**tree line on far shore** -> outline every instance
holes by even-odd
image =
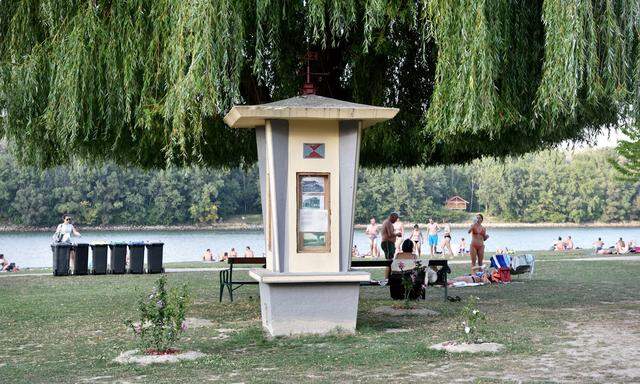
[[[640,219],[640,182],[621,181],[608,160],[615,154],[611,150],[599,149],[573,153],[557,150],[550,150],[503,161],[488,159],[479,160],[465,166],[364,169],[360,171],[355,221],[366,224],[371,216],[382,220],[390,211],[399,211],[405,221],[426,222],[430,217],[455,221],[468,221],[469,213],[444,209],[445,199],[457,194],[469,202],[468,211],[484,212],[503,221],[528,222],[616,222]],[[33,168],[19,167],[9,153],[0,153],[0,223],[7,225],[48,226],[58,223],[62,213],[71,213],[80,225],[171,225],[208,224],[234,216],[261,212],[257,168],[223,170],[194,167],[147,171],[133,168],[122,168],[112,164],[93,166],[78,164],[43,171]]]

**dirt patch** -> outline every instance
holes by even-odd
[[[125,351],[113,360],[114,362],[122,364],[137,364],[143,366],[153,364],[176,363],[182,361],[196,360],[201,357],[205,356],[205,354],[197,351],[188,351],[174,354],[152,355],[141,354],[139,350],[135,350]]]
[[[211,321],[207,319],[198,318],[194,318],[188,317],[189,318],[185,318],[186,326],[187,324],[187,329],[194,328],[210,327],[214,325],[215,324]]]
[[[398,333],[405,333],[413,331],[411,330],[413,329],[397,328],[388,328],[390,329],[385,329],[385,333],[389,333],[393,334]]]
[[[443,350],[447,352],[454,353],[496,353],[501,351],[504,349],[504,345],[497,343],[493,343],[489,342],[485,343],[460,343],[452,341],[445,342],[432,345],[430,348],[436,350]]]
[[[88,382],[93,383],[97,381],[104,380],[112,379],[114,377],[112,376],[97,376],[93,377],[80,380],[83,382]]]
[[[377,314],[381,314],[391,316],[439,316],[440,314],[439,312],[425,308],[416,308],[410,309],[400,308],[396,308],[388,306],[384,306],[373,309],[373,313]]]
[[[571,382],[638,382],[640,378],[640,327],[636,319],[640,316],[640,311],[625,311],[617,313],[616,318],[611,318],[607,321],[599,321],[569,322],[565,324],[568,334],[560,344],[560,349],[551,353],[523,361],[521,366],[525,367],[530,364],[527,375],[533,379],[544,378],[551,378],[558,381]]]
[[[584,309],[572,313],[572,322],[566,322],[563,330],[554,335],[554,344],[545,346],[546,351],[533,355],[493,354],[482,355],[450,354],[445,365],[440,362],[421,363],[405,367],[397,367],[401,371],[372,368],[357,371],[356,376],[362,382],[377,382],[396,381],[401,375],[407,377],[409,382],[413,380],[438,382],[475,383],[484,379],[518,383],[539,382],[582,383],[640,383],[640,324],[637,320],[640,316],[640,308],[619,310],[613,306],[605,308],[604,317],[602,308],[589,308],[589,312]]]

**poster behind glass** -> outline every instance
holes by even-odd
[[[329,220],[328,209],[325,205],[327,201],[327,195],[326,184],[327,176],[301,176],[299,179],[300,184],[299,189],[300,193],[299,208],[299,218],[298,229],[301,235],[302,248],[315,248],[327,246],[327,233],[329,229]]]

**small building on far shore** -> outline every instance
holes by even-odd
[[[467,205],[470,203],[459,196],[455,195],[457,196],[450,197],[445,203],[445,207],[446,209],[455,210],[459,210],[466,211],[467,209]]]

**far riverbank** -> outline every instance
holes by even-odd
[[[99,226],[85,226],[81,224],[77,224],[77,228],[81,231],[102,231],[125,232],[132,232],[177,231],[206,231],[223,230],[227,231],[262,230],[263,226],[260,224],[253,224],[237,222],[231,223],[222,223],[210,225],[184,225],[152,226],[111,225]],[[632,222],[604,223],[597,222],[589,223],[533,223],[511,222],[485,222],[484,226],[488,228],[640,228],[640,221],[634,221]],[[5,232],[54,232],[57,226],[45,227],[21,226],[18,225],[0,225],[0,233]],[[470,223],[450,223],[451,228],[467,228]],[[365,229],[368,224],[354,224],[355,229]],[[414,223],[406,223],[405,228],[411,228]],[[419,227],[424,228],[426,224],[421,223]]]

